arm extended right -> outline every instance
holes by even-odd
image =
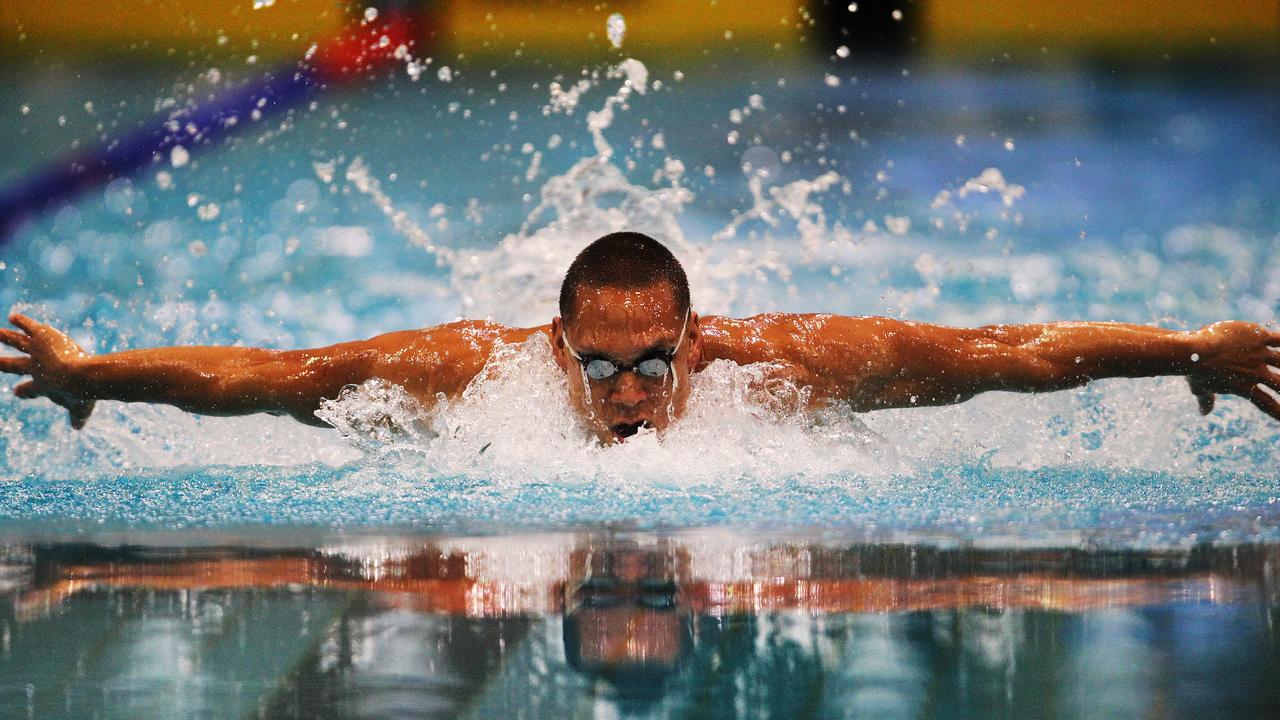
[[[238,347],[174,347],[126,351],[96,356],[85,353],[75,342],[54,328],[16,313],[9,320],[23,332],[0,328],[0,341],[25,355],[0,357],[0,372],[32,376],[13,390],[21,398],[46,397],[68,409],[74,428],[83,427],[97,400],[170,404],[192,413],[215,415],[263,413],[287,415],[310,425],[327,426],[314,415],[322,398],[336,398],[343,387],[378,377],[403,386],[412,396],[425,400],[440,392],[457,396],[482,368],[494,343],[519,341],[536,330],[517,330],[488,323],[462,322],[420,330],[389,333],[370,339],[305,350],[278,350]]]

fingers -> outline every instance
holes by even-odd
[[[72,429],[79,430],[83,428],[94,409],[95,405],[94,401],[77,404],[68,408]]]
[[[26,334],[5,328],[0,328],[0,343],[7,345],[25,353],[30,353],[30,337]]]
[[[26,356],[6,356],[0,358],[0,372],[22,375],[30,373],[32,359]]]
[[[1251,400],[1256,407],[1274,419],[1280,422],[1280,402],[1274,397],[1260,386],[1254,386],[1251,390],[1249,396]]]
[[[78,430],[84,427],[95,408],[95,401],[71,401],[69,404],[66,398],[50,397],[57,403],[67,408],[72,428]],[[45,392],[33,379],[18,384],[12,389],[15,396],[22,399],[32,399],[46,396]]]
[[[43,325],[27,316],[17,313],[12,313],[9,317],[10,323],[20,328],[29,335],[35,335]]]

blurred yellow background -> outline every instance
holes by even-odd
[[[1096,0],[1004,0],[998,3],[969,0],[903,0],[903,14],[915,14],[919,50],[929,54],[958,55],[1039,49],[1110,53],[1229,47],[1251,52],[1274,53],[1280,43],[1280,0],[1147,0],[1140,2]],[[535,53],[572,55],[608,48],[603,22],[611,12],[621,12],[628,22],[627,47],[695,55],[732,41],[739,46],[798,53],[827,43],[814,27],[820,3],[789,0],[625,0],[609,3],[520,0],[481,2],[451,0],[432,3],[431,26],[448,51],[473,54],[506,53],[520,47]],[[81,0],[57,2],[46,0],[4,0],[0,5],[3,51],[21,54],[127,53],[183,56],[192,52],[254,51],[267,58],[295,53],[315,40],[330,36],[363,9],[363,5],[327,0],[279,0],[255,10],[253,0]]]

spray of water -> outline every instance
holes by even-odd
[[[645,431],[619,446],[601,448],[585,435],[567,402],[565,380],[540,337],[523,344],[500,348],[462,398],[421,405],[396,386],[374,380],[325,402],[318,414],[338,432],[307,428],[279,418],[192,418],[170,408],[104,404],[86,430],[75,434],[55,407],[31,403],[0,415],[1,479],[61,480],[169,467],[296,466],[325,479],[318,488],[281,481],[272,492],[381,499],[424,495],[459,512],[498,508],[514,519],[537,511],[520,504],[543,487],[610,489],[590,497],[599,516],[633,516],[663,497],[696,506],[701,499],[746,513],[807,493],[840,498],[828,510],[874,514],[879,503],[899,502],[921,518],[952,518],[971,505],[986,519],[1032,507],[1105,506],[1132,502],[1150,508],[1166,495],[1249,505],[1255,492],[1238,479],[1276,465],[1277,431],[1243,402],[1228,400],[1202,425],[1181,381],[1117,381],[1044,396],[987,395],[958,407],[883,411],[859,417],[838,408],[806,412],[803,388],[768,382],[770,367],[717,363],[695,376],[687,413],[664,437]],[[608,82],[611,90],[585,118],[592,153],[546,181],[522,226],[492,247],[448,248],[396,201],[364,160],[321,162],[313,168],[323,187],[351,187],[380,211],[405,241],[448,273],[439,311],[527,326],[544,323],[555,314],[560,274],[587,241],[623,228],[649,232],[672,248],[687,267],[698,312],[736,314],[773,308],[781,296],[816,309],[866,308],[963,325],[1055,318],[1065,313],[1138,320],[1177,307],[1194,316],[1268,318],[1280,292],[1280,266],[1230,228],[1184,226],[1165,239],[1165,257],[1087,250],[1050,255],[1011,253],[986,238],[962,248],[917,232],[896,218],[852,229],[829,217],[822,198],[850,186],[836,171],[779,185],[774,157],[753,145],[743,157],[752,203],[718,231],[690,235],[681,215],[695,200],[680,159],[669,156],[652,184],[635,183],[618,163],[607,134],[617,115],[649,90],[648,69],[629,58],[595,81],[551,85],[547,112],[573,114]],[[972,203],[991,202],[995,217],[1016,227],[1015,209],[1027,191],[992,167],[936,196],[933,223],[962,230],[983,216]],[[134,272],[148,253],[174,255],[174,268],[148,280],[162,292],[187,278],[201,258],[235,257],[234,241],[217,237],[195,253],[173,223],[150,223],[135,250],[125,246],[119,272]],[[317,324],[326,336],[357,334],[359,319],[319,289],[296,287],[271,299],[271,312]],[[228,319],[234,308],[214,297],[204,303],[150,300],[139,310],[181,341],[199,341],[199,328]],[[943,284],[994,284],[1034,309],[1013,319],[1009,305],[980,302],[938,305],[938,287]],[[370,252],[372,240],[319,228],[300,233],[303,258]],[[239,265],[247,283],[279,274],[291,246],[278,237]],[[104,239],[86,231],[75,246],[45,249],[33,264],[56,278],[66,256],[93,255]],[[376,278],[394,302],[438,291],[430,282]],[[1073,468],[1099,480],[1075,490],[1056,490],[1044,468]],[[75,329],[88,346],[128,343],[128,333],[99,326]],[[1011,484],[980,502],[989,473],[1025,473],[1027,493]],[[289,193],[289,213],[322,197],[310,180]],[[238,321],[247,334],[259,332],[262,320],[242,310]],[[1143,287],[1144,305],[1123,294],[1090,289]],[[1133,471],[1157,480],[1140,487],[1119,487]],[[804,522],[821,522],[821,508],[799,503]],[[1069,299],[1088,296],[1093,304],[1079,309]],[[713,520],[682,509],[678,518]],[[1242,288],[1229,297],[1216,289],[1223,285]],[[598,507],[605,496],[617,499],[613,509]]]

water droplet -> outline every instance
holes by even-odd
[[[613,13],[607,18],[606,27],[606,33],[611,43],[614,48],[621,48],[626,32],[626,24],[623,15],[619,13]]]

